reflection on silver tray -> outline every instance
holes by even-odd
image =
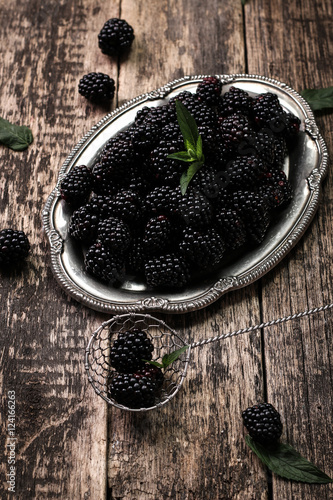
[[[43,222],[51,247],[51,264],[55,277],[60,285],[75,299],[93,309],[110,313],[161,311],[169,313],[183,313],[203,308],[216,300],[227,291],[242,287],[258,279],[270,270],[284,257],[300,238],[310,223],[317,209],[322,181],[326,173],[328,158],[326,146],[319,132],[310,107],[299,94],[285,84],[268,78],[255,75],[218,75],[223,83],[223,93],[232,85],[239,87],[254,95],[265,92],[273,92],[277,94],[284,109],[293,113],[301,119],[301,130],[292,153],[287,159],[285,166],[286,172],[293,187],[294,196],[292,202],[279,216],[276,221],[270,228],[262,244],[211,274],[204,277],[180,291],[158,293],[151,290],[142,282],[130,277],[118,288],[107,286],[84,272],[82,253],[68,233],[68,224],[71,213],[66,205],[60,198],[60,184],[62,179],[74,166],[84,164],[91,167],[106,143],[110,138],[133,123],[137,111],[144,106],[159,106],[180,92],[186,90],[194,92],[197,85],[205,75],[182,78],[170,83],[161,88],[133,99],[107,116],[91,129],[75,147],[67,158],[60,171],[56,187],[52,191],[43,210]]]

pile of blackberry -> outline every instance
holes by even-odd
[[[141,279],[152,289],[175,289],[185,287],[189,282],[220,267],[222,263],[261,243],[277,213],[288,205],[292,197],[292,188],[283,170],[285,160],[300,129],[300,119],[283,110],[276,95],[271,93],[252,96],[238,87],[231,87],[221,93],[222,83],[213,76],[202,80],[194,94],[185,90],[161,106],[140,108],[133,124],[107,142],[92,168],[76,166],[61,183],[61,195],[74,209],[69,226],[69,234],[83,246],[85,270],[106,283],[117,286],[127,277]],[[186,148],[177,119],[176,104],[178,98],[195,119],[203,144],[204,164],[194,176],[183,196],[179,180],[190,164],[167,157]]]
[[[110,361],[111,367],[115,369],[112,375],[108,390],[108,395],[116,402],[129,408],[148,408],[155,405],[155,401],[163,384],[164,378],[163,372],[157,367],[146,362],[151,360],[154,347],[150,339],[145,332],[136,328],[131,330],[119,333],[110,350]]]

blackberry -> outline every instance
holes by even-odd
[[[95,242],[88,250],[85,257],[84,265],[87,272],[100,280],[109,284],[114,284],[122,280],[124,275],[124,259],[122,255],[111,254],[110,250],[104,246],[101,242]]]
[[[113,217],[102,221],[98,225],[97,236],[98,240],[102,242],[106,247],[113,251],[117,251],[118,250],[122,251],[126,250],[129,246],[131,239],[130,231],[128,225],[121,220]]]
[[[91,72],[80,79],[78,89],[79,93],[86,98],[94,102],[107,101],[113,99],[115,90],[115,84],[114,80],[107,75],[102,73]]]
[[[218,173],[213,166],[205,164],[195,175],[191,181],[191,185],[193,189],[198,191],[208,199],[212,203],[214,203],[218,196],[223,184],[223,179],[219,172]]]
[[[173,253],[151,257],[145,264],[145,273],[147,284],[152,287],[173,288],[182,288],[189,282],[189,270],[184,258],[180,255]]]
[[[268,204],[266,199],[264,198],[258,193],[254,191],[238,191],[233,193],[233,204],[234,208],[243,219],[247,233],[249,242],[256,244],[260,244],[263,240],[265,236],[270,223],[270,213]]]
[[[198,127],[200,126],[215,127],[217,126],[217,116],[214,110],[206,104],[199,101],[198,96],[189,92],[179,94],[170,100],[169,103],[172,109],[176,110],[176,100],[181,101],[186,108],[193,117]]]
[[[167,186],[160,186],[156,187],[146,196],[145,203],[145,212],[149,215],[174,215],[177,211],[178,205],[182,197],[181,193],[179,188],[174,188]]]
[[[213,215],[213,208],[208,198],[200,192],[190,187],[187,191],[185,195],[181,198],[178,207],[178,212],[181,219],[184,224],[188,226],[201,227],[205,227],[209,225]]]
[[[150,219],[147,224],[144,230],[143,245],[144,250],[147,255],[153,254],[163,250],[169,245],[171,237],[172,231],[172,226],[169,219],[165,215],[161,215]]]
[[[229,162],[226,169],[227,187],[230,190],[235,190],[243,188],[251,189],[256,187],[258,184],[258,180],[260,176],[265,170],[265,166],[262,160],[254,155],[248,156],[237,156],[234,160]]]
[[[275,150],[274,161],[272,166],[276,169],[281,170],[284,164],[284,161],[288,154],[288,151],[286,141],[284,137],[275,137]]]
[[[258,95],[253,101],[252,112],[254,120],[259,126],[265,126],[269,125],[272,120],[283,113],[283,109],[276,94],[268,93],[270,92]]]
[[[285,112],[283,117],[284,125],[285,123],[284,137],[288,140],[292,139],[294,137],[299,133],[300,127],[301,122],[299,118],[297,117],[292,113],[287,113]]]
[[[237,149],[241,143],[247,139],[253,130],[248,118],[242,114],[235,113],[226,117],[219,117],[220,129],[220,133],[222,140],[226,146],[233,149]]]
[[[292,188],[284,172],[282,171],[271,171],[266,173],[265,174],[263,180],[263,192],[265,196],[270,207],[275,208],[283,208],[289,204],[292,198]]]
[[[112,18],[105,23],[98,36],[99,47],[104,54],[111,55],[115,55],[120,54],[130,47],[135,37],[133,28],[124,20],[116,18]]]
[[[24,260],[28,256],[30,249],[30,244],[28,239],[26,235],[23,231],[7,228],[0,231],[0,266],[4,266],[18,264]]]
[[[235,250],[241,247],[246,241],[247,235],[245,226],[243,221],[239,214],[234,210],[230,208],[223,208],[216,214],[215,219],[216,227],[219,233],[222,237],[225,243],[226,247],[232,250]]]
[[[183,162],[168,158],[168,155],[174,153],[178,152],[184,148],[184,144],[178,132],[175,139],[162,139],[156,147],[151,153],[151,165],[155,178],[160,184],[167,185],[179,185],[180,181],[180,178],[186,167]]]
[[[133,237],[130,245],[127,251],[125,258],[125,265],[127,273],[140,274],[144,274],[144,270],[145,254],[143,248],[143,239],[141,235]]]
[[[64,178],[61,182],[60,187],[61,198],[65,200],[69,205],[75,206],[79,206],[84,204],[88,199],[92,186],[92,176],[91,171],[87,166],[81,165],[73,168]]]
[[[147,376],[140,374],[131,374],[121,373],[114,376],[110,384],[108,393],[110,397],[120,404],[132,409],[147,408],[155,406],[155,399],[157,390],[158,390],[156,381],[151,376]]]
[[[191,228],[185,228],[183,239],[180,244],[180,248],[185,256],[186,260],[190,260],[193,265],[197,266],[201,269],[208,269],[219,264],[223,258],[225,247],[224,241],[214,228],[210,228],[205,231],[202,231]]]
[[[108,142],[102,152],[100,159],[101,166],[108,171],[111,179],[115,182],[123,185],[133,168],[135,156],[133,146],[131,140],[128,138],[124,138],[120,136]]]
[[[120,332],[114,341],[110,350],[110,363],[113,368],[122,373],[131,373],[141,367],[146,363],[142,360],[150,361],[152,358],[152,353],[155,348],[145,332],[136,328],[129,331]]]
[[[141,221],[142,213],[142,200],[140,196],[135,192],[128,189],[120,189],[117,193],[113,198],[112,202],[113,214],[116,217],[123,220],[131,227],[135,227]]]
[[[160,135],[160,128],[157,124],[149,123],[142,123],[132,129],[132,134],[131,138],[134,149],[141,151],[148,151],[152,149],[155,144],[159,141]]]
[[[279,413],[270,403],[261,403],[248,408],[244,411],[242,413],[243,422],[251,437],[256,441],[264,445],[271,445],[277,442],[281,435],[283,426],[281,422],[281,418]]]
[[[145,123],[160,126],[158,127],[162,128],[171,124],[177,124],[178,126],[176,111],[173,107],[168,104],[160,106],[154,107],[149,108],[149,112],[146,116]]]
[[[100,163],[96,163],[92,170],[92,189],[95,194],[104,195],[111,195],[115,194],[119,189],[119,182],[115,178],[113,171],[106,166]]]
[[[162,386],[164,381],[164,375],[161,369],[160,368],[147,363],[142,367],[137,370],[136,369],[135,375],[152,379],[156,384],[156,388],[157,390],[161,389]]]
[[[99,221],[99,215],[98,208],[93,204],[88,203],[74,211],[71,217],[69,224],[69,233],[73,238],[77,240],[85,243],[89,243],[93,241],[96,237],[97,233],[97,229]]]
[[[112,196],[100,195],[94,194],[96,195],[93,195],[89,202],[89,206],[90,206],[93,213],[96,213],[99,218],[99,221],[101,221],[108,218],[112,216]]]
[[[276,144],[276,138],[273,134],[269,128],[263,128],[248,138],[247,143],[244,147],[245,150],[252,148],[254,154],[260,157],[267,166],[271,166],[275,160]]]
[[[204,102],[210,106],[216,106],[218,103],[222,88],[222,83],[218,78],[214,77],[205,77],[198,85],[196,91],[198,98],[199,102]]]
[[[218,110],[218,113],[223,116],[227,116],[235,113],[240,112],[243,114],[248,115],[252,107],[252,99],[247,92],[239,88],[233,86],[230,87],[228,92],[227,92],[222,96]]]

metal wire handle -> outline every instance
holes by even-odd
[[[246,333],[252,332],[264,328],[287,322],[296,319],[312,315],[321,312],[332,309],[333,307],[333,303],[331,303],[326,305],[314,308],[298,313],[273,320],[245,328],[237,330],[224,334],[206,339],[190,344],[191,349],[228,338]]]

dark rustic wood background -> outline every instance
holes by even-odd
[[[308,485],[286,481],[269,474],[245,444],[240,411],[261,400],[270,401],[280,410],[285,424],[282,439],[297,448],[306,457],[333,477],[333,399],[332,312],[322,314],[194,351],[187,379],[179,395],[163,409],[138,416],[109,408],[91,389],[84,370],[84,350],[91,334],[106,317],[74,302],[56,283],[50,268],[49,246],[42,227],[41,212],[63,161],[77,141],[111,109],[90,104],[77,93],[78,80],[89,71],[102,71],[116,79],[118,89],[112,108],[183,75],[242,73],[265,75],[283,81],[297,90],[333,85],[332,0],[248,0],[243,7],[240,0],[117,0],[104,2],[93,0],[0,0],[0,116],[32,128],[35,143],[22,154],[1,147],[0,190],[1,228],[10,226],[25,230],[32,244],[31,255],[23,269],[1,273],[1,431],[1,498],[29,499],[140,500],[174,499],[301,500],[333,499],[333,485]],[[200,338],[236,329],[332,301],[332,253],[333,193],[332,176],[329,170],[317,216],[298,245],[274,270],[261,280],[241,290],[228,294],[205,310],[181,316],[163,317],[185,337]],[[97,35],[106,20],[112,17],[124,17],[134,28],[136,37],[128,57],[117,60],[104,56],[98,48]],[[8,472],[6,444],[8,390],[16,391],[17,471],[15,496],[7,492],[4,475]],[[332,155],[332,115],[318,112],[316,119]]]

